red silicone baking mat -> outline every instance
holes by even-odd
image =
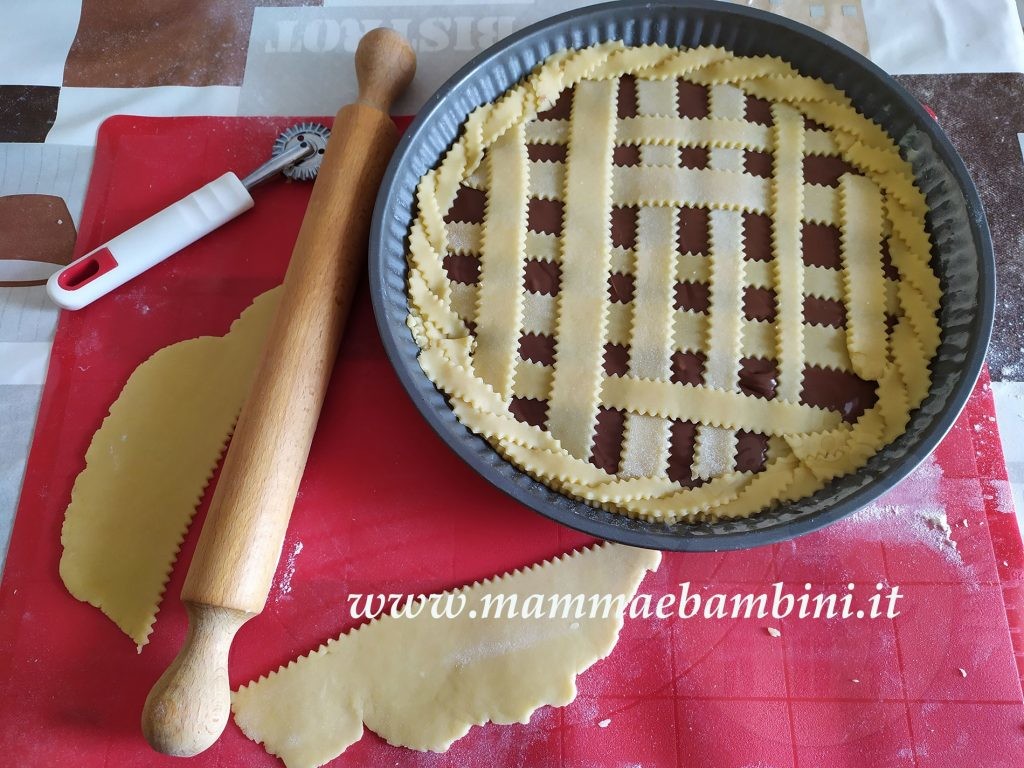
[[[862,608],[879,583],[900,586],[899,616],[893,620],[636,619],[628,621],[614,653],[579,678],[580,697],[568,708],[539,710],[527,725],[475,727],[445,755],[421,754],[389,746],[369,732],[336,765],[511,766],[962,766],[969,757],[981,766],[1017,765],[1024,743],[1024,712],[1014,641],[1020,638],[1022,551],[985,375],[951,434],[922,467],[883,500],[845,522],[795,541],[742,552],[670,555],[640,589],[656,598],[686,583],[698,595],[761,593],[779,581],[788,593],[853,590]],[[58,577],[61,519],[90,438],[134,366],[166,344],[203,334],[221,334],[253,297],[281,279],[310,188],[277,180],[256,192],[256,208],[111,296],[61,318],[0,597],[0,762],[14,766],[182,766],[182,762],[151,753],[139,733],[139,714],[147,692],[179,647],[186,627],[178,595],[199,527],[192,526],[149,644],[138,656],[132,643],[95,609],[68,596]],[[531,512],[488,486],[440,443],[408,402],[383,354],[364,287],[356,302],[266,611],[240,631],[230,660],[233,685],[244,683],[354,625],[345,598],[352,593],[423,592],[448,588],[562,553],[589,540]],[[287,119],[119,117],[102,127],[80,238],[83,251],[229,168],[245,172],[261,160]],[[231,724],[217,745],[189,766],[272,766],[277,762]]]

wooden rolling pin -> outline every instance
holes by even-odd
[[[370,221],[377,190],[399,135],[388,113],[392,102],[407,86],[415,72],[415,56],[405,39],[392,30],[376,29],[363,36],[354,59],[360,89],[358,101],[339,110],[286,274],[279,308],[248,398],[242,410],[181,596],[189,617],[189,630],[182,650],[150,692],[142,716],[143,735],[156,750],[174,756],[194,756],[214,743],[225,728],[230,708],[228,659],[231,643],[240,626],[264,609],[354,292],[365,259]]]

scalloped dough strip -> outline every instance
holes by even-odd
[[[531,120],[526,123],[526,139],[527,143],[550,145],[563,144],[567,143],[569,134],[569,120]]]
[[[620,144],[631,145],[658,144],[693,147],[733,147],[764,151],[768,145],[768,129],[764,126],[748,122],[742,119],[694,118],[659,115],[639,115],[635,117],[621,119],[618,124],[617,140]]]
[[[745,265],[742,237],[742,216],[738,212],[715,210],[709,216],[711,262],[709,300],[709,319],[707,325],[706,355],[703,383],[710,388],[732,391],[737,390],[742,352],[742,334],[744,319],[744,303]],[[705,480],[732,470],[735,464],[736,440],[733,431],[702,424],[697,430],[694,455],[693,476]]]
[[[607,286],[610,263],[610,173],[614,135],[617,81],[586,81],[577,85],[572,106],[562,249],[562,269],[558,305],[556,365],[548,411],[548,430],[576,458],[588,458],[596,422],[608,299]]]
[[[602,388],[602,400],[610,407],[641,412],[675,419],[709,423],[716,426],[782,436],[789,434],[821,431],[835,425],[840,419],[837,413],[816,407],[782,400],[767,400],[737,392],[731,392],[690,385],[614,376],[606,376]]]
[[[763,508],[766,498],[776,499],[781,497],[785,490],[794,482],[794,472],[799,463],[791,454],[771,460],[762,472],[756,474],[738,493],[736,498],[715,507],[710,511],[709,518],[713,520],[745,517]]]
[[[669,524],[681,519],[693,518],[699,515],[703,515],[723,504],[733,500],[751,480],[755,476],[749,473],[730,472],[719,476],[707,483],[692,489],[683,489],[673,494],[656,498],[645,498],[623,501],[622,505],[626,510],[645,518],[659,520]]]
[[[778,311],[778,365],[779,371],[777,393],[780,398],[795,403],[800,400],[804,362],[804,332],[803,319],[804,275],[801,244],[803,197],[803,117],[793,109],[780,104],[774,104],[772,108],[775,151],[774,168],[775,175],[772,184],[772,247]]]
[[[659,166],[616,166],[612,169],[613,183],[613,204],[621,206],[677,204],[682,201],[703,200],[706,207],[763,212],[766,198],[767,180],[741,172]]]
[[[941,334],[934,312],[929,306],[926,301],[912,285],[902,285],[899,295],[900,302],[906,316],[913,328],[918,342],[921,346],[925,360],[931,360],[940,342]]]
[[[850,372],[852,368],[847,349],[845,329],[828,326],[804,325],[805,364]],[[777,359],[776,327],[772,321],[748,320],[744,318],[742,322],[742,356],[769,359]],[[686,318],[681,324],[690,327],[675,336],[680,352],[696,352],[702,349],[697,342],[701,337],[700,332],[706,325],[704,315],[681,311],[678,316]]]
[[[928,364],[929,358],[925,357],[920,344],[913,331],[912,324],[904,317],[894,328],[890,335],[893,358],[900,371],[901,377],[906,387],[909,408],[915,408],[926,398],[931,386]]]
[[[222,337],[205,336],[173,344],[160,350],[135,369],[92,440],[85,456],[86,466],[76,479],[61,532],[60,576],[71,595],[100,609],[141,648],[147,643],[173,563],[198,504],[222,454],[244,400],[263,347],[263,341],[278,304],[278,287],[257,297]]]
[[[498,447],[500,452],[530,474],[552,485],[556,488],[562,487],[567,483],[579,483],[593,486],[610,480],[612,476],[587,461],[572,456],[563,450],[552,450],[519,444],[503,438]]]
[[[664,166],[617,166],[612,169],[613,181],[613,204],[617,206],[670,205],[687,200],[702,200],[701,207],[763,213],[769,212],[771,180],[738,171],[683,168]],[[806,183],[800,193],[807,198],[805,217],[808,221],[834,226],[839,223],[838,197],[834,188]]]
[[[669,380],[671,376],[671,360],[674,344],[672,329],[674,311],[674,260],[677,231],[676,209],[646,207],[639,210],[637,216],[637,246],[634,270],[635,284],[631,318],[629,370],[634,377]],[[664,477],[667,473],[671,422],[644,414],[628,413],[626,422],[619,473],[626,477]]]
[[[879,352],[887,346],[887,331],[885,317],[885,280],[882,270],[881,246],[882,240],[882,198],[878,187],[868,178],[844,173],[839,184],[842,218],[840,233],[840,252],[844,275],[843,281],[847,300],[847,336],[849,353],[855,372],[864,380],[879,380],[886,365],[885,356]]]
[[[361,738],[364,725],[393,745],[424,751],[445,751],[475,725],[525,723],[540,706],[565,706],[576,698],[575,677],[612,652],[624,622],[623,613],[647,572],[658,569],[661,554],[607,542],[535,566],[425,599],[417,616],[388,615],[341,636],[270,674],[237,690],[232,696],[234,719],[246,735],[283,760],[287,768],[314,768],[331,760]],[[431,607],[464,606],[456,618],[431,618]],[[582,611],[563,595],[583,595]],[[517,615],[509,618],[513,601]]]
[[[506,131],[491,147],[486,158],[490,183],[482,235],[480,276],[476,314],[478,349],[473,362],[476,373],[493,387],[505,401],[511,397],[514,368],[522,322],[522,282],[524,278],[527,222],[527,157],[523,125],[519,124]]]
[[[624,118],[619,121],[618,140],[620,144],[635,145],[658,144],[689,147],[732,148],[756,151],[768,151],[771,146],[770,127],[746,121],[743,117],[733,118],[719,116],[702,118],[672,117],[657,115],[640,115],[630,118]],[[821,130],[807,131],[807,155],[829,155],[837,153],[838,147],[829,133]]]
[[[673,347],[672,328],[674,312],[675,247],[678,230],[677,209],[645,207],[637,211],[636,246],[631,270],[634,275],[634,295],[631,304],[629,343],[629,372],[635,377],[670,380]],[[672,422],[659,417],[627,412],[618,473],[627,478],[656,478],[659,483],[667,477]],[[675,115],[677,111],[677,87],[674,78],[659,81],[637,80],[636,87],[639,113],[645,115]],[[679,152],[673,147],[646,146],[641,149],[642,163],[652,163],[658,159],[650,157],[652,150],[667,150],[666,164],[679,165]],[[622,142],[616,133],[616,144]]]

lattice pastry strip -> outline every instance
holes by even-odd
[[[843,214],[841,243],[845,290],[848,298],[849,314],[847,325],[848,346],[854,369],[859,376],[871,380],[881,379],[886,365],[886,358],[878,352],[886,347],[885,302],[885,290],[881,254],[882,232],[882,198],[879,190],[873,182],[865,178],[846,174],[840,179],[840,193]]]
[[[743,120],[742,113],[734,118],[719,116],[715,117],[695,118],[658,115],[640,115],[619,120],[617,135],[619,143],[626,145],[642,145],[651,144],[689,147],[732,148],[755,151],[769,151],[771,147],[771,127]],[[808,130],[806,136],[806,149],[808,155],[832,155],[838,151],[838,145],[830,133],[820,130]],[[551,126],[528,133],[536,143],[565,143],[564,127]],[[539,121],[539,125],[545,126],[559,121]],[[743,92],[736,88],[732,89],[742,96]]]
[[[742,218],[739,212],[730,210],[712,210],[709,214],[710,273],[709,278],[709,311],[704,378],[705,386],[731,391],[737,389],[742,351],[743,287],[745,280],[745,263],[742,244]],[[707,480],[734,468],[738,445],[735,431],[703,423],[696,431],[692,477]],[[745,94],[735,87],[723,84],[710,87],[708,96],[711,117],[740,120],[745,112]],[[707,163],[712,169],[742,173],[744,169],[744,154],[741,149],[721,146],[711,146]]]
[[[710,213],[711,268],[709,321],[707,325],[707,349],[704,376],[705,387],[735,392],[737,387],[742,353],[744,260],[741,238],[740,216],[737,212],[717,210]],[[694,477],[706,480],[733,469],[736,440],[734,431],[705,423],[698,429],[695,451]]]
[[[631,325],[629,370],[632,376],[667,381],[670,377],[670,361],[674,345],[672,327],[674,314],[671,277],[675,272],[674,254],[668,245],[676,240],[675,218],[670,209],[644,208],[638,214],[638,241],[652,243],[650,248],[638,247],[636,257],[636,284]],[[639,413],[629,413],[626,418],[620,472],[627,477],[642,476],[666,477],[671,424],[663,418]]]
[[[677,168],[664,166],[613,167],[613,204],[617,206],[670,205],[674,201],[701,200],[707,208],[738,210],[760,213],[770,213],[771,185],[769,180],[737,171],[708,169]],[[805,185],[800,194],[808,201],[804,220],[836,226],[839,222],[838,197],[834,189],[817,185]]]
[[[554,55],[496,102],[476,109],[438,168],[423,176],[417,191],[418,214],[410,229],[409,322],[425,373],[448,395],[457,418],[489,440],[502,456],[554,488],[625,515],[667,521],[751,515],[772,501],[787,502],[812,494],[833,478],[852,471],[900,433],[930,388],[928,365],[941,340],[935,315],[941,296],[922,217],[927,205],[886,132],[856,112],[842,92],[770,57],[738,58],[721,49],[632,48],[611,43]],[[709,435],[757,434],[765,440],[767,460],[758,470],[740,471],[727,463],[696,487],[678,468],[678,425],[694,424],[691,462],[708,467]],[[814,370],[850,378],[856,372],[876,388],[874,399],[851,417],[804,399]],[[607,471],[596,464],[597,416],[618,411],[623,434],[618,472]],[[803,229],[810,225],[839,230],[839,267],[805,261]],[[770,217],[770,259],[758,262],[736,241],[749,216]],[[484,221],[445,221],[460,187],[487,195]],[[560,232],[536,231],[525,197],[561,207]],[[773,390],[749,392],[749,359],[775,360],[778,381]],[[612,211],[635,210],[635,244],[613,243],[608,223]],[[841,321],[811,325],[804,315],[808,298],[845,308]],[[532,260],[556,276],[548,289],[522,291],[523,266]],[[520,332],[549,340],[554,360],[527,360],[518,344]],[[833,184],[804,177],[811,157],[846,165]],[[772,293],[776,312],[768,319],[750,317],[745,306],[749,290]],[[511,413],[509,397],[533,399],[545,407],[544,419],[530,424]],[[457,257],[478,265],[480,279],[466,284],[449,278],[445,259]],[[710,250],[693,245],[693,216],[694,209],[710,210]],[[679,306],[679,285],[705,285],[708,307]],[[571,88],[571,111],[551,119],[535,119]],[[683,86],[707,88],[705,112],[683,102]],[[634,86],[637,114],[624,113],[617,94]],[[768,174],[747,165],[758,152],[771,160]],[[553,149],[538,159],[525,159],[529,146]],[[501,305],[508,324],[486,314]],[[880,249],[887,242],[891,269]]]
[[[562,244],[562,271],[558,307],[557,363],[549,403],[548,428],[572,456],[583,459],[589,456],[597,416],[599,377],[604,341],[606,291],[610,262],[610,239],[606,223],[610,216],[610,170],[612,157],[617,80],[598,81],[586,80],[577,86],[573,101],[565,192],[566,204]]]
[[[635,292],[631,304],[629,346],[629,372],[631,376],[666,381],[670,379],[670,361],[673,350],[672,328],[674,316],[673,277],[676,268],[674,247],[677,237],[677,217],[674,209],[646,207],[638,210],[636,224],[636,246],[634,257]],[[663,479],[667,477],[671,424],[667,419],[642,413],[626,413],[619,471],[625,477],[652,477]],[[673,115],[677,112],[676,84],[674,80],[636,80],[637,111],[640,115]],[[677,167],[680,160],[679,152],[672,147],[649,145],[641,147],[641,163],[645,165],[663,164]]]
[[[527,227],[527,158],[523,125],[518,122],[495,141],[487,156],[490,191],[482,237],[480,281],[475,318],[478,349],[474,359],[475,373],[492,385],[505,400],[511,395],[514,357],[518,348],[522,314],[522,293],[519,287],[525,268],[525,243]]]
[[[779,311],[778,330],[779,396],[794,403],[800,399],[804,353],[802,308],[804,292],[800,237],[803,201],[802,159],[803,155],[803,118],[797,111],[780,104],[771,106],[774,125],[775,161],[775,175],[772,186],[774,214],[772,225],[772,246]]]

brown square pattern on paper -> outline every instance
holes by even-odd
[[[153,0],[126,3],[121,0],[83,0],[80,23],[66,62],[63,82],[64,86],[119,87],[238,85],[242,82],[254,9],[258,6],[321,5],[315,0],[211,0],[199,3],[188,0]]]
[[[1024,75],[1015,73],[998,74],[955,74],[899,76],[898,80],[936,113],[938,121],[963,159],[979,191],[992,235],[996,260],[998,289],[994,332],[988,356],[992,379],[1024,381],[1024,323],[1020,311],[1021,297],[1024,293],[1024,264],[1021,257],[1024,240],[1024,217],[1020,210],[1020,202],[1024,197],[1024,161],[1018,135],[1024,132],[1024,105],[1020,102],[1024,88]]]
[[[55,120],[59,93],[59,87],[46,86],[0,85],[0,142],[38,143],[44,141]]]
[[[70,263],[76,238],[76,228],[64,200],[57,196],[38,194],[0,195],[0,231],[3,235],[0,239],[0,287],[43,285],[46,280],[36,279],[12,279],[5,267],[20,262],[40,262],[62,266]]]

